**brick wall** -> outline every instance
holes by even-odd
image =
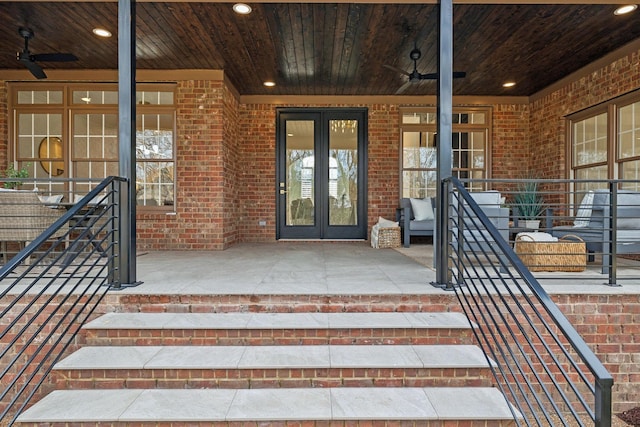
[[[225,129],[233,128],[233,124],[224,126],[225,107],[224,98],[224,84],[220,81],[179,81],[176,92],[177,116],[177,141],[176,168],[177,174],[176,215],[154,214],[138,214],[138,246],[139,250],[165,248],[171,250],[212,250],[224,248],[225,223],[223,214],[225,206],[225,157],[228,153],[223,142]],[[233,102],[228,110],[233,111]]]
[[[242,165],[242,160],[240,156],[240,147],[238,133],[239,128],[238,124],[239,120],[239,104],[237,99],[227,86],[223,91],[223,136],[222,140],[223,156],[223,183],[224,201],[222,206],[223,224],[223,240],[222,245],[224,249],[239,240],[238,219],[240,201],[237,196],[239,189],[240,168]]]
[[[593,72],[535,100],[530,104],[531,116],[529,127],[530,131],[531,160],[530,165],[545,178],[566,178],[566,115],[576,112],[640,88],[640,52],[634,52],[615,61],[597,71]]]
[[[454,295],[372,295],[327,297],[320,295],[295,298],[287,295],[255,296],[251,295],[186,296],[182,295],[142,295],[110,293],[94,313],[94,317],[106,312],[190,312],[195,313],[248,311],[255,312],[311,312],[426,311],[453,311],[458,312],[462,309]],[[592,294],[588,295],[550,295],[553,300],[614,378],[613,399],[614,414],[637,406],[640,401],[640,295],[614,295]],[[0,299],[0,310],[4,309],[13,297]]]
[[[9,133],[8,126],[9,122],[8,103],[8,98],[6,82],[0,80],[0,170],[4,170],[6,168],[8,160],[8,148]]]
[[[241,202],[240,240],[247,242],[267,242],[275,240],[276,212],[275,206],[276,114],[276,107],[299,107],[299,105],[285,105],[258,104],[254,105],[241,105],[240,135],[242,164],[241,190],[238,195]],[[305,105],[305,107],[368,107],[368,216],[369,228],[378,221],[378,216],[395,219],[395,211],[399,198],[399,117],[398,106],[381,104],[359,105]],[[266,221],[266,226],[260,226],[258,221]]]
[[[580,334],[585,341],[596,354],[614,378],[613,401],[615,411],[623,411],[636,407],[640,401],[640,295],[556,295],[551,297]]]
[[[530,167],[531,149],[529,142],[529,105],[500,104],[493,106],[492,117],[492,139],[491,170],[492,178],[518,178]]]
[[[239,105],[239,151],[242,166],[239,172],[239,189],[237,194],[239,201],[239,240],[245,242],[263,242],[275,240],[275,178],[275,139],[276,117],[275,106],[267,105]],[[265,221],[265,226],[260,226],[260,221]]]

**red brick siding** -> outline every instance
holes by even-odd
[[[0,170],[4,170],[7,167],[9,146],[8,144],[9,138],[9,119],[10,121],[8,110],[8,93],[6,82],[0,80]]]
[[[240,241],[247,242],[267,242],[275,240],[275,179],[275,162],[276,156],[275,147],[276,114],[274,105],[240,105],[239,134],[241,165],[238,197],[240,206],[238,226]],[[260,221],[266,221],[266,226],[259,225]]]
[[[492,134],[491,169],[492,178],[518,178],[529,168],[532,156],[529,143],[529,105],[516,105],[500,104],[493,106],[492,117]]]
[[[176,92],[177,116],[176,166],[177,172],[176,215],[152,214],[138,214],[138,249],[199,250],[224,249],[224,222],[223,218],[225,185],[224,176],[225,154],[223,141],[224,133],[224,120],[223,83],[219,81],[179,81]]]
[[[223,180],[224,202],[222,207],[223,223],[223,247],[226,248],[239,240],[238,219],[240,201],[238,197],[240,170],[242,164],[240,154],[240,143],[238,135],[239,109],[239,103],[229,88],[225,87],[223,91],[223,103],[224,107],[223,122],[223,137],[222,141],[223,149]]]
[[[108,312],[229,312],[240,311],[263,312],[283,312],[402,311],[461,311],[455,295],[421,295],[385,296],[373,295],[328,297],[319,295],[296,299],[290,296],[248,295],[222,296],[190,296],[170,295],[150,296],[126,295],[113,293],[108,295],[92,317]],[[551,295],[554,301],[614,377],[613,400],[615,413],[637,406],[640,401],[640,295],[594,295]],[[286,331],[266,331],[264,336],[245,336],[249,340],[270,342],[290,337],[305,338]],[[121,334],[100,336],[102,345],[106,345],[111,338],[114,344],[122,344],[119,340],[136,339],[136,335],[123,330]],[[450,344],[457,340],[468,341],[470,334],[449,331],[446,336],[440,337],[438,342]],[[377,331],[364,329],[350,331],[350,337],[359,337],[365,341],[380,338]],[[207,334],[200,333],[198,345],[206,345]],[[5,309],[12,297],[0,300],[0,310]],[[181,339],[175,331],[167,330],[169,339]],[[149,337],[149,344],[157,343],[158,335]],[[214,333],[210,339],[220,339]],[[92,337],[85,338],[95,344]],[[83,334],[80,343],[85,343]],[[243,338],[235,334],[236,339]],[[307,337],[312,340],[319,337]]]
[[[586,76],[574,81],[531,103],[530,139],[532,158],[531,166],[544,178],[565,178],[567,173],[565,169],[566,161],[566,115],[576,112],[640,88],[640,52],[634,52]]]

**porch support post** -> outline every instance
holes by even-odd
[[[135,45],[136,5],[135,0],[118,0],[118,74],[119,82],[118,86],[119,100],[119,172],[121,176],[127,179],[126,190],[120,193],[120,242],[119,246],[120,282],[123,286],[136,284],[136,217],[135,182],[136,175],[135,162],[135,135],[136,127],[135,123],[136,113],[135,97],[136,93],[135,56]]]
[[[449,191],[451,184],[444,186],[442,181],[452,176],[452,91],[453,69],[453,7],[452,0],[439,0],[439,32],[438,78],[437,101],[437,202],[434,252],[436,271],[436,286],[451,288],[452,286],[448,268],[448,250],[447,241],[449,218],[449,210],[446,202],[448,198],[444,193]]]

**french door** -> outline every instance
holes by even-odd
[[[277,239],[365,239],[367,230],[366,172],[367,156],[367,109],[336,109],[277,109],[277,176],[276,191]]]

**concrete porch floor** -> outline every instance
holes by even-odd
[[[244,294],[276,295],[297,294],[320,295],[440,294],[449,292],[430,285],[436,278],[433,263],[433,246],[429,244],[414,244],[409,248],[385,249],[372,249],[367,242],[288,242],[237,244],[224,251],[199,251],[138,252],[137,261],[139,286],[125,289],[118,292],[136,294]],[[600,274],[598,267],[592,264],[584,272],[562,273],[534,273],[549,294],[635,294],[640,293],[640,273],[640,264],[622,260],[619,269],[620,287],[606,286],[607,276]]]

